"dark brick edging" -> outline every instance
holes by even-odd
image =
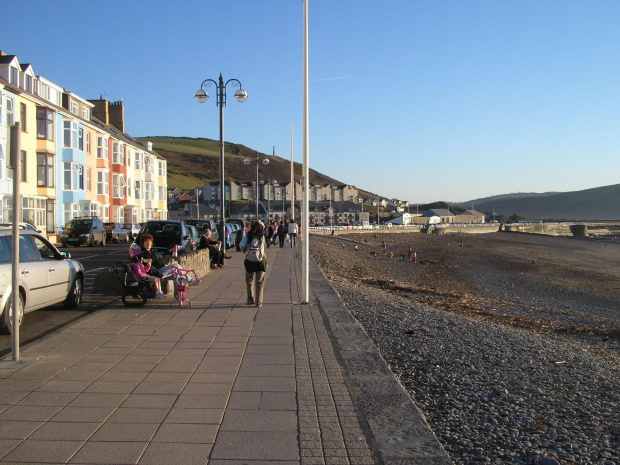
[[[318,304],[337,356],[346,371],[344,375],[356,408],[360,414],[367,435],[367,439],[378,461],[385,464],[436,465],[444,465],[453,463],[428,425],[422,413],[415,405],[405,390],[392,373],[376,347],[354,317],[348,311],[333,288],[313,260],[310,260],[310,286]]]

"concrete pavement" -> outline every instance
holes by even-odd
[[[301,304],[301,246],[291,250],[287,243],[283,249],[271,247],[267,252],[269,261],[263,308],[247,307],[242,254],[233,252],[224,269],[211,271],[200,284],[189,289],[193,307],[170,306],[168,301],[150,301],[142,308],[125,308],[119,301],[21,350],[21,362],[0,361],[0,463],[143,464],[200,464],[221,465],[262,464],[444,464],[451,463],[418,411],[364,333],[344,307],[317,267],[311,264],[311,296],[309,304]]]

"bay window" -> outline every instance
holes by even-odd
[[[106,160],[109,158],[108,139],[107,137],[98,137],[97,142],[97,158],[106,159]]]
[[[113,198],[125,198],[125,193],[126,183],[124,175],[120,174],[113,174]]]
[[[53,141],[54,139],[54,112],[48,109],[44,108],[37,108],[37,138],[42,139]]]
[[[97,173],[97,195],[109,195],[109,170],[98,170]]]
[[[42,187],[54,187],[54,161],[55,157],[51,154],[37,154],[37,186]]]
[[[73,162],[64,162],[64,190],[69,191],[78,191],[84,189],[84,181],[83,166],[77,163]]]
[[[64,121],[64,148],[71,148],[83,151],[84,147],[84,128],[79,127],[78,123],[70,121]]]

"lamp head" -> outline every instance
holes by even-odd
[[[235,94],[234,96],[236,100],[240,103],[242,103],[246,101],[248,97],[248,96],[247,92],[242,89],[239,89]]]
[[[264,165],[268,165],[269,163],[269,159],[265,158],[262,161],[262,162]]]
[[[196,92],[195,99],[200,103],[204,103],[208,100],[209,96],[207,92],[205,90],[201,89],[200,90]]]
[[[248,158],[246,158],[245,160],[244,158],[244,163],[245,165],[249,165],[251,162],[252,161]]]

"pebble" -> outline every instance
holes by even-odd
[[[531,465],[620,464],[620,368],[617,362],[597,355],[571,342],[436,309],[344,279],[331,279],[332,284],[349,310],[364,328],[416,404],[423,412],[430,426],[454,462],[459,465],[482,463]],[[377,267],[391,262],[376,260]],[[331,260],[335,250],[329,250]]]

